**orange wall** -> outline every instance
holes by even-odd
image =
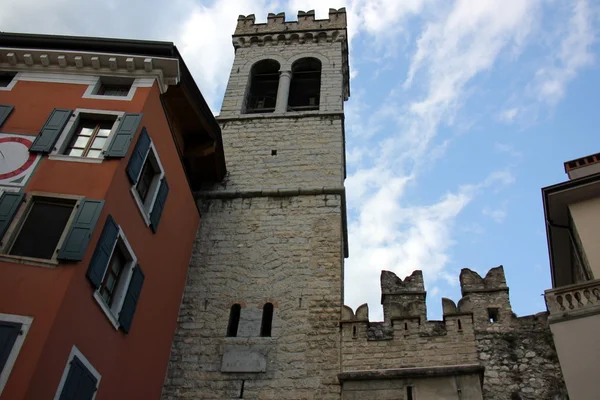
[[[18,82],[11,92],[0,92],[0,103],[16,105],[14,110],[1,132],[36,134],[53,108],[83,108],[143,112],[142,126],[146,126],[158,152],[170,189],[157,233],[153,234],[145,224],[132,196],[125,169],[138,135],[134,138],[127,157],[120,160],[108,160],[98,164],[76,163],[43,158],[25,190],[84,195],[89,198],[105,199],[106,203],[83,262],[60,265],[53,269],[0,262],[0,312],[34,316],[34,321],[1,398],[45,399],[53,398],[73,344],[78,348],[102,376],[96,399],[131,398],[159,398],[166,370],[188,266],[199,217],[161,105],[157,86],[150,88],[138,88],[132,102],[82,99],[86,86],[54,83]],[[116,331],[92,296],[94,290],[85,277],[88,265],[106,218],[110,212],[122,228],[145,274],[145,280],[130,333]]]

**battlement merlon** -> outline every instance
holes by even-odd
[[[315,19],[315,10],[306,11],[299,11],[297,21],[285,21],[285,13],[283,12],[276,14],[268,13],[267,23],[255,23],[255,15],[253,14],[247,16],[239,15],[236,29],[233,36],[242,35],[241,36],[272,33],[285,33],[289,31],[318,30],[341,30],[346,29],[347,23],[345,8],[335,9],[331,8],[329,11],[329,19]]]
[[[423,276],[422,271],[416,270],[410,275],[403,280],[391,271],[382,271],[380,279],[382,296],[388,294],[409,294],[413,293],[417,294],[421,294],[425,292]]]
[[[460,275],[460,283],[462,295],[464,296],[470,293],[495,292],[500,291],[507,291],[509,290],[507,285],[503,266],[499,266],[489,270],[485,277],[483,278],[476,272],[466,268],[462,269]]]

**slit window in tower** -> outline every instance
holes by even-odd
[[[497,308],[488,308],[487,310],[488,312],[489,323],[494,323],[498,321],[499,317],[499,309]]]
[[[266,303],[263,307],[263,312],[262,319],[260,337],[270,337],[271,335],[272,324],[273,314],[273,303]]]
[[[304,58],[295,62],[292,67],[292,77],[288,102],[288,109],[293,111],[314,110],[318,110],[320,102],[321,71],[322,67],[321,62],[315,58]]]
[[[408,400],[412,400],[414,399],[413,394],[413,390],[412,386],[406,386],[406,390],[407,394],[406,399]]]
[[[252,67],[250,77],[250,88],[246,102],[246,113],[270,113],[275,110],[279,81],[279,73],[280,65],[277,61],[271,60],[261,60]]]
[[[231,307],[226,337],[236,337],[237,335],[239,323],[240,318],[241,308],[240,304],[235,304]]]

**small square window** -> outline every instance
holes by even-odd
[[[102,118],[89,115],[85,115],[80,117],[78,124],[65,149],[63,154],[78,157],[101,158],[103,150],[107,142],[114,124],[116,120],[116,116],[106,116]]]
[[[108,77],[101,77],[98,88],[95,94],[102,96],[117,96],[124,97],[128,96],[133,84],[133,79],[124,78]]]
[[[12,255],[30,257],[44,259],[52,259],[63,233],[74,210],[75,201],[52,198],[34,197],[25,217],[8,253]]]
[[[499,318],[499,309],[497,308],[489,308],[487,309],[488,313],[488,318],[490,323],[493,323],[498,322]]]
[[[16,75],[16,72],[0,72],[0,87],[6,88],[10,85]]]

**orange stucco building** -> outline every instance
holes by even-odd
[[[0,34],[0,241],[0,399],[160,398],[195,234],[201,219],[192,194],[201,184],[220,180],[225,172],[220,129],[174,45],[168,43],[35,35]]]

